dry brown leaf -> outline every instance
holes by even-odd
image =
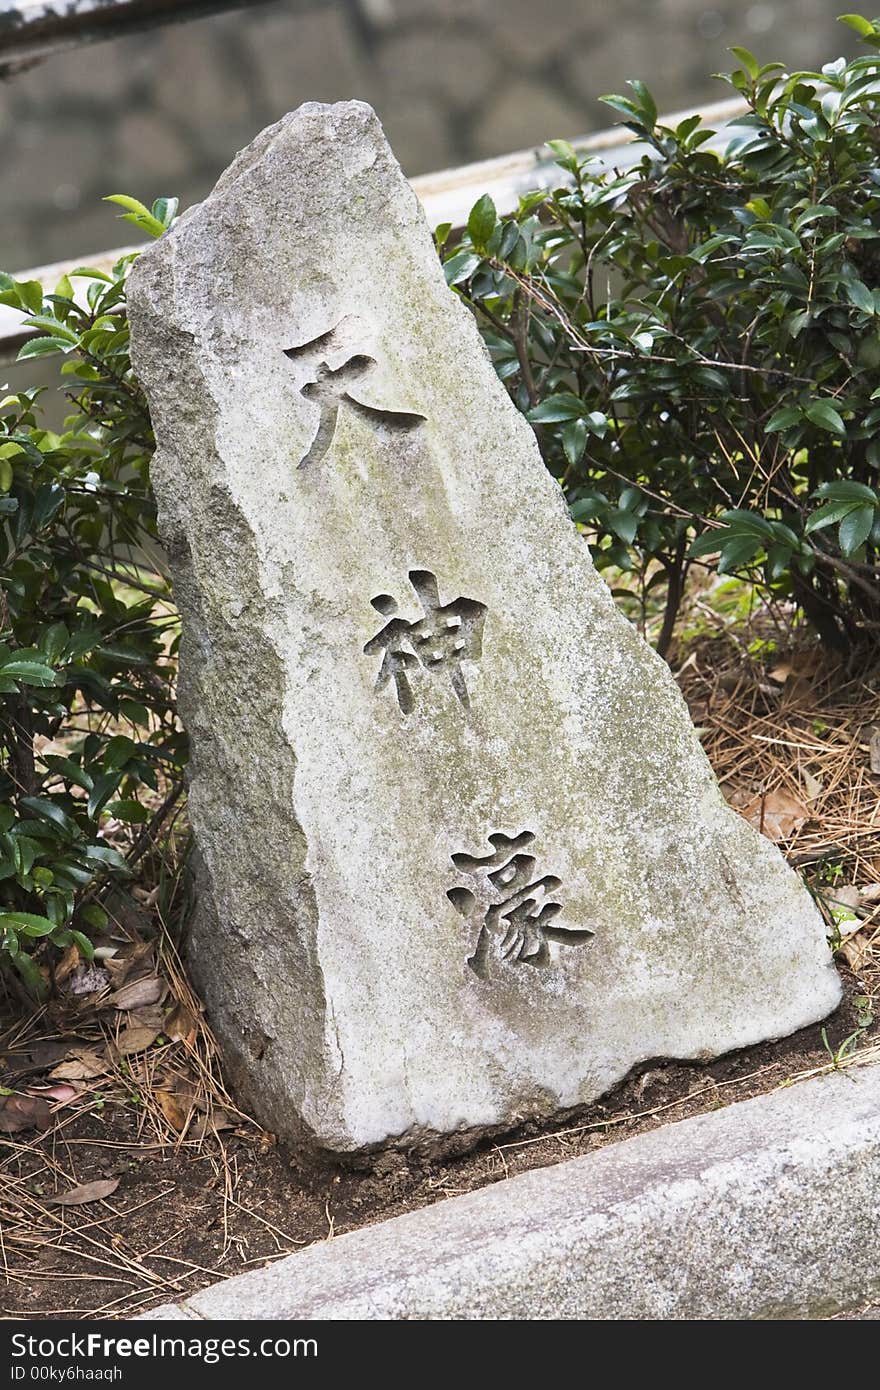
[[[170,1011],[164,1019],[163,1030],[166,1036],[172,1041],[178,1041],[190,1038],[194,1033],[196,1024],[192,1013],[181,1003],[177,1003]]]
[[[21,1077],[45,1071],[68,1054],[71,1044],[69,1040],[58,1042],[51,1040],[34,1042],[20,1051],[13,1051],[0,1055],[0,1071],[10,1076]]]
[[[136,886],[131,888],[131,896],[138,902],[147,907],[154,907],[158,899],[159,889],[158,885],[149,890]]]
[[[153,1004],[129,1012],[129,1024],[154,1028],[161,1033],[165,1033],[165,1020],[163,1008],[158,1004]]]
[[[56,986],[62,985],[80,964],[80,951],[76,942],[72,942],[70,946],[65,950],[54,972]]]
[[[45,1129],[51,1125],[51,1109],[48,1101],[41,1097],[14,1094],[0,1097],[0,1131],[7,1133],[14,1133],[32,1128]]]
[[[861,931],[847,938],[840,947],[837,953],[844,958],[852,970],[857,973],[864,967],[871,953],[870,936],[868,932]]]
[[[178,1133],[182,1133],[186,1125],[188,1112],[182,1106],[175,1095],[169,1091],[163,1090],[155,1090],[154,1096],[160,1107],[164,1116],[173,1129]]]
[[[67,1084],[58,1084],[41,1089],[39,1094],[43,1097],[59,1102],[71,1100],[79,1094],[78,1090],[74,1086]]]
[[[62,1194],[46,1199],[47,1204],[68,1206],[81,1205],[105,1199],[118,1188],[120,1178],[97,1180],[79,1185]]]
[[[824,786],[823,782],[814,776],[808,770],[802,770],[801,776],[807,799],[812,800],[819,796],[822,791]]]
[[[115,955],[104,962],[114,985],[119,988],[135,970],[139,966],[145,967],[153,965],[154,942],[139,940],[128,941],[116,951]]]
[[[781,663],[768,672],[768,678],[773,681],[781,685],[785,684],[793,672],[793,667],[788,663]]]
[[[862,899],[862,894],[860,889],[854,885],[840,885],[825,890],[825,898],[831,906],[845,908],[852,912],[857,911],[861,905]]]
[[[123,1030],[115,1044],[120,1056],[125,1057],[145,1050],[154,1042],[161,1032],[161,1028],[139,1024],[132,1024]]]
[[[197,1115],[189,1132],[189,1137],[196,1140],[202,1140],[208,1135],[233,1128],[234,1122],[227,1112],[221,1109],[214,1109],[210,1115]]]
[[[880,901],[880,883],[872,883],[870,884],[861,886],[859,890],[862,902],[868,904]]]
[[[776,842],[788,839],[807,822],[810,816],[809,808],[796,798],[783,790],[775,790],[758,797],[754,797],[739,809],[743,817],[770,839]]]
[[[166,988],[163,982],[155,975],[149,975],[130,982],[109,996],[109,1003],[119,1010],[131,1010],[155,1003],[160,1000]]]
[[[52,1080],[79,1081],[94,1079],[106,1074],[108,1070],[108,1061],[94,1049],[83,1049],[69,1054],[69,1058],[59,1064],[48,1074]]]

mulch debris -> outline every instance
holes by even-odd
[[[6,1316],[91,1318],[128,1316],[345,1231],[538,1167],[592,1152],[605,1144],[832,1069],[880,1058],[880,691],[880,673],[849,673],[807,642],[753,658],[735,633],[717,632],[682,653],[676,676],[727,798],[804,873],[825,916],[846,989],[846,1001],[827,1024],[705,1064],[657,1061],[646,1064],[600,1102],[549,1125],[531,1125],[432,1167],[400,1152],[382,1155],[368,1173],[339,1170],[303,1176],[268,1133],[239,1111],[224,1087],[219,1052],[173,945],[173,894],[160,905],[144,858],[144,885],[113,904],[93,962],[84,962],[74,946],[54,966],[50,1002],[26,1018],[12,998],[0,1037],[0,1272],[5,1281],[1,1310]]]

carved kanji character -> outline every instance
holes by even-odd
[[[334,437],[341,405],[346,404],[351,410],[379,426],[401,430],[410,430],[423,423],[425,417],[416,413],[384,409],[366,404],[352,394],[350,388],[370,373],[378,365],[371,356],[353,352],[339,368],[329,367],[325,354],[329,355],[334,329],[307,343],[284,351],[290,361],[304,359],[310,366],[314,377],[301,388],[301,394],[320,405],[320,417],[311,445],[297,466],[301,468],[321,461],[329,451]]]
[[[380,595],[372,600],[373,606],[390,620],[365,646],[364,653],[370,655],[382,650],[384,654],[376,688],[381,689],[393,676],[401,709],[408,714],[414,706],[414,695],[406,671],[417,664],[430,671],[447,670],[455,694],[463,705],[468,706],[469,699],[462,666],[464,660],[478,661],[482,652],[482,635],[487,606],[477,601],[462,597],[444,605],[440,603],[438,581],[430,571],[410,571],[409,578],[422,606],[424,616],[411,622],[397,616],[398,605],[391,595]]]
[[[562,888],[561,880],[553,875],[533,877],[537,861],[533,854],[521,852],[536,839],[532,832],[525,831],[514,837],[494,832],[488,837],[494,852],[482,857],[460,854],[451,855],[454,865],[475,880],[476,891],[460,885],[448,891],[447,896],[460,914],[478,925],[476,944],[467,962],[479,977],[489,978],[492,950],[500,961],[543,966],[550,962],[549,942],[554,941],[570,944],[582,943],[594,935],[590,929],[579,930],[553,926],[553,921],[562,910],[562,904],[548,896]]]

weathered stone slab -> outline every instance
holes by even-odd
[[[791,1031],[830,1012],[840,994],[820,920],[805,890],[781,856],[724,803],[669,671],[616,610],[523,421],[497,380],[469,314],[445,285],[422,214],[368,107],[306,105],[257,137],[207,198],[139,260],[131,282],[130,309],[136,366],[149,393],[160,446],[153,473],[183,624],[181,708],[192,738],[191,813],[203,868],[189,956],[242,1098],[267,1125],[290,1140],[341,1153],[501,1127],[591,1100],[646,1057],[705,1057]]]
[[[192,1295],[183,1301],[182,1311],[208,1320],[551,1319],[633,1320],[814,1319],[859,1307],[880,1297],[878,1186],[880,1182],[880,1066],[873,1064],[825,1075],[608,1145],[596,1153],[528,1172],[328,1240]]]

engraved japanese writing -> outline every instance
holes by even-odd
[[[383,594],[371,599],[372,606],[389,620],[363,648],[366,655],[383,654],[375,686],[378,691],[393,681],[400,709],[407,714],[415,708],[414,675],[419,667],[430,673],[447,672],[455,695],[464,706],[468,706],[469,700],[462,664],[464,660],[476,661],[481,657],[483,627],[487,610],[485,605],[475,600],[460,597],[446,604],[440,602],[438,580],[429,570],[409,571],[409,579],[423,610],[423,616],[411,622],[398,615],[398,604],[392,596]]]
[[[312,377],[301,389],[302,396],[320,405],[320,416],[316,431],[309,448],[298,464],[298,469],[322,461],[329,451],[336,431],[340,409],[343,404],[378,427],[394,431],[408,431],[422,424],[425,417],[416,413],[379,408],[360,401],[352,393],[351,388],[368,376],[378,364],[367,354],[351,352],[339,368],[331,368],[327,359],[334,354],[334,329],[302,345],[285,350],[285,356],[292,361],[304,361]]]
[[[532,832],[524,831],[512,837],[497,832],[487,836],[494,852],[482,857],[457,852],[451,856],[452,864],[471,880],[471,887],[459,885],[448,890],[447,896],[458,912],[477,928],[476,942],[467,963],[482,980],[490,977],[492,960],[503,963],[547,966],[551,961],[550,942],[568,945],[582,945],[594,935],[591,929],[578,930],[555,924],[555,919],[562,910],[562,903],[553,897],[562,887],[561,880],[553,875],[535,877],[536,855],[525,852],[536,838]]]

